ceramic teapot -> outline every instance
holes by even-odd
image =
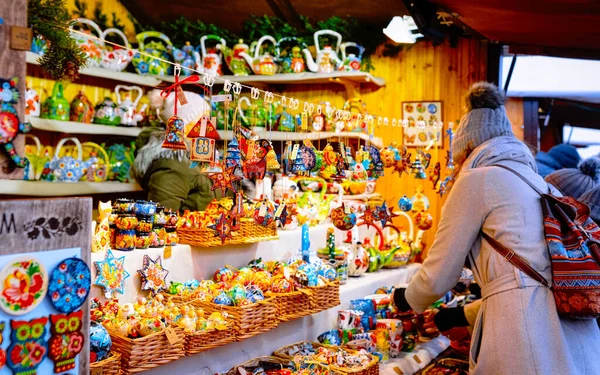
[[[25,134],[25,139],[31,139],[35,142],[35,146],[26,144],[25,147],[25,156],[28,161],[24,169],[24,180],[40,180],[45,165],[50,159],[47,147],[43,147],[38,137],[30,134]]]
[[[366,105],[360,98],[349,98],[344,104],[342,110],[351,112],[353,114],[348,121],[344,121],[344,126],[343,131],[356,132],[367,132],[367,125],[365,120],[367,112]]]
[[[287,110],[287,108],[280,105],[280,102],[274,103],[274,108],[282,108],[282,112],[276,115],[275,120],[275,127],[277,131],[294,132],[296,129],[296,121],[294,117]]]
[[[254,57],[251,57],[248,53],[244,52],[240,52],[239,55],[245,59],[247,63],[251,66],[254,73],[261,75],[273,75],[277,73],[277,68],[276,59],[268,52],[266,52],[262,55],[260,55],[261,46],[265,41],[269,41],[275,46],[277,43],[275,39],[271,36],[266,35],[262,37],[258,40],[254,50]]]
[[[370,256],[367,250],[363,247],[361,242],[358,241],[358,227],[354,226],[351,230],[346,232],[347,234],[346,242],[349,246],[344,247],[348,260],[348,275],[352,277],[358,277],[364,274],[368,270],[369,266]]]
[[[201,64],[203,68],[203,72],[219,76],[223,74],[222,69],[222,54],[218,52],[222,51],[218,46],[226,47],[226,41],[222,38],[215,35],[205,35],[200,38],[200,44],[198,47],[200,51]],[[207,51],[206,42],[208,40],[220,42],[214,47],[210,48]]]
[[[165,35],[159,32],[153,31],[148,31],[135,35],[139,45],[138,50],[142,51],[152,56],[142,55],[138,52],[135,53],[132,60],[134,67],[138,74],[143,74],[164,75],[169,74],[171,65],[167,62],[156,59],[157,57],[167,61],[171,60],[171,53],[173,46],[169,38]],[[161,41],[153,41],[145,43],[148,38],[156,38]]]
[[[46,118],[55,120],[68,121],[69,119],[70,105],[68,101],[64,96],[64,92],[63,82],[57,81],[53,87],[52,96],[48,97],[44,102],[42,106],[42,118]]]
[[[121,111],[117,105],[113,100],[106,96],[103,101],[97,104],[95,108],[95,113],[93,122],[96,124],[109,125],[121,125]]]
[[[86,165],[85,180],[89,182],[103,182],[107,180],[108,174],[108,168],[109,158],[104,148],[97,144],[92,142],[84,142],[81,147],[91,149],[89,157],[86,161]]]
[[[137,126],[137,123],[143,119],[143,115],[142,114],[145,109],[145,105],[138,113],[137,107],[140,100],[143,95],[142,89],[138,86],[131,86],[117,85],[115,88],[115,92],[117,97],[118,107],[120,111],[120,124],[128,126]],[[123,98],[120,91],[125,91],[127,92]],[[133,99],[133,92],[137,92],[137,96]]]
[[[42,178],[52,181],[63,182],[69,182],[74,183],[79,181],[84,175],[89,163],[82,161],[82,146],[78,139],[73,137],[61,139],[57,146],[54,157],[47,165],[47,169],[50,174]],[[67,155],[60,157],[59,156],[62,146],[68,141],[75,143],[77,151],[77,158]]]
[[[248,45],[244,43],[243,39],[239,39],[238,43],[232,49],[228,48],[225,44],[220,44],[216,46],[222,53],[225,59],[225,61],[228,67],[235,76],[245,76],[249,75],[252,71],[250,67],[244,58],[239,55],[243,52],[247,54],[250,49]]]
[[[93,105],[86,95],[85,95],[84,91],[80,91],[71,103],[70,117],[70,121],[82,123],[91,123],[93,119],[94,115],[94,110]]]
[[[248,127],[254,127],[265,128],[269,120],[269,113],[272,113],[273,104],[265,106],[263,101],[259,99],[255,100],[253,103],[246,97],[241,97],[238,101],[238,114],[240,117],[243,124]],[[242,109],[244,104],[246,105],[246,110]],[[270,112],[268,106],[271,106],[271,110]]]
[[[116,34],[123,40],[123,44],[127,49],[119,49],[115,48],[109,49],[109,47],[105,46],[102,52],[102,58],[99,65],[104,68],[116,71],[123,71],[132,60],[135,53],[131,48],[126,36],[121,30],[114,28],[109,28],[102,32],[102,39],[105,40],[107,35],[112,34]]]
[[[71,32],[71,36],[79,47],[85,54],[87,57],[87,67],[95,67],[100,66],[104,49],[103,34],[98,25],[94,22],[88,19],[83,18],[79,18],[72,21],[73,26],[80,24],[90,26],[96,33],[99,39],[91,38],[80,33],[83,32],[89,34],[89,32],[82,30],[77,31],[72,27],[70,28]]]
[[[36,90],[30,87],[26,88],[25,97],[26,102],[25,111],[25,116],[39,117],[41,112],[41,105],[39,96]]]
[[[317,53],[316,62],[312,56],[309,49],[306,48],[302,51],[304,52],[309,70],[313,72],[324,73],[331,73],[337,70],[342,62],[337,55],[342,39],[341,34],[331,30],[321,30],[314,33],[315,48]],[[334,36],[337,40],[335,49],[328,45],[325,45],[322,50],[319,45],[319,37],[325,35]]]
[[[195,74],[195,70],[198,70],[200,63],[199,55],[189,41],[187,41],[185,46],[180,49],[173,48],[173,58],[176,63],[181,65],[184,69],[181,69],[181,75],[186,76],[190,75]]]
[[[352,42],[346,42],[341,44],[340,45],[340,49],[342,62],[338,69],[341,71],[360,71],[361,69],[362,57],[364,52],[364,48],[356,43]],[[347,54],[346,51],[349,46],[357,50],[358,54],[356,55],[352,53]]]
[[[276,42],[276,56],[281,65],[281,73],[303,73],[306,69],[306,65],[301,50],[307,48],[305,44],[294,37],[285,37]],[[286,55],[282,55],[281,50],[282,43],[293,43],[293,46],[288,51]]]

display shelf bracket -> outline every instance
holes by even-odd
[[[338,78],[331,78],[330,80],[331,82],[343,85],[346,91],[347,99],[354,98],[358,97],[360,94],[360,84],[355,81],[349,80],[342,78],[336,77]]]

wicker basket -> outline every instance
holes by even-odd
[[[253,358],[242,363],[234,367],[227,372],[226,375],[238,375],[237,368],[240,367],[254,367],[258,366],[260,361],[274,363],[282,365],[286,365],[290,364],[290,360],[278,357],[272,356],[263,356],[261,357]]]
[[[165,302],[172,302],[176,305],[185,304],[189,303],[193,298],[190,296],[184,296],[175,294],[163,293],[162,294],[164,297]]]
[[[287,360],[293,360],[293,356],[291,356],[287,354],[289,350],[293,348],[294,346],[298,346],[305,343],[309,343],[306,341],[302,341],[284,346],[274,351],[274,356]],[[325,346],[325,345],[321,344],[317,342],[310,342],[312,345],[314,349]]]
[[[277,309],[277,318],[279,322],[284,322],[300,318],[312,314],[310,302],[312,294],[311,292],[305,289],[301,289],[296,291],[288,293],[275,293],[267,292],[266,295],[273,298]]]
[[[233,323],[233,331],[236,337],[236,341],[240,341],[268,331],[278,326],[278,321],[274,318],[277,313],[277,308],[272,298],[266,298],[265,300],[252,304],[248,306],[238,307],[218,305],[211,302],[204,302],[200,300],[191,301],[193,306],[204,309],[205,313],[210,314],[214,312],[226,312]]]
[[[109,357],[101,361],[90,363],[90,372],[93,373],[98,372],[104,375],[121,375],[121,355],[116,352],[111,352]]]
[[[311,287],[307,288],[313,293],[310,299],[310,308],[312,313],[315,313],[329,309],[340,305],[340,286],[339,281],[336,280],[328,283],[324,286],[316,287]]]
[[[218,347],[222,346],[235,341],[235,335],[233,329],[233,324],[227,330],[219,330],[195,332],[184,332],[184,345],[185,355],[188,356],[196,354]]]
[[[226,240],[224,244],[229,245],[245,244],[254,243],[272,240],[277,240],[279,237],[276,228],[276,223],[274,222],[266,226],[262,226],[255,223],[252,219],[246,218],[242,218],[240,224],[240,229],[232,232],[232,238]],[[179,239],[179,243],[186,244],[196,247],[215,247],[224,246],[220,238],[216,236],[214,231],[209,228],[182,228],[177,230]]]
[[[173,328],[179,340],[172,345],[167,338],[165,331],[158,332],[141,338],[133,339],[124,337],[111,333],[112,345],[112,350],[121,354],[121,368],[123,374],[131,374],[140,372],[154,368],[171,362],[184,356],[184,349],[183,330],[179,328]]]

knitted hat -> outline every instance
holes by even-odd
[[[581,201],[589,206],[590,210],[590,216],[596,223],[600,225],[600,183],[599,185],[583,194],[579,199]]]
[[[187,102],[184,106],[178,103],[178,116],[183,119],[183,120],[186,125],[186,129],[190,126],[195,124],[204,114],[210,115],[210,106],[206,99],[198,94],[188,91],[184,91]],[[175,92],[171,92],[165,100],[160,94],[161,90],[152,90],[149,94],[150,102],[152,107],[160,109],[159,116],[163,123],[167,124],[169,118],[174,115]]]
[[[600,158],[596,157],[591,157],[581,162],[577,168],[568,168],[558,170],[546,176],[545,181],[553,185],[564,195],[573,197],[579,199],[583,194],[599,185],[600,175]]]
[[[548,155],[558,162],[563,168],[576,168],[581,161],[581,157],[574,146],[566,144],[561,144],[553,147],[548,151]]]
[[[493,138],[503,136],[514,136],[511,125],[509,121],[503,104],[504,100],[503,96],[495,85],[485,82],[478,82],[473,85],[466,97],[466,103],[468,112],[462,119],[455,133],[452,145],[452,149],[455,161],[462,161],[467,156],[467,152],[473,150],[483,143]]]

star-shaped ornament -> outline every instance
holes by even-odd
[[[114,298],[114,293],[124,293],[124,287],[125,281],[130,275],[125,269],[124,264],[125,260],[125,256],[115,258],[110,248],[107,252],[104,260],[94,262],[96,269],[96,277],[94,284],[103,288],[105,297],[108,299]]]
[[[400,177],[401,177],[403,172],[409,174],[410,169],[412,165],[411,158],[412,154],[409,153],[402,156],[401,160],[397,161],[395,166],[394,167],[393,173],[399,173]]]
[[[394,213],[393,211],[393,207],[389,208],[387,206],[387,202],[384,202],[381,206],[377,206],[375,210],[375,215],[377,218],[381,223],[381,227],[384,228],[387,223],[393,224],[393,218],[399,216],[399,215]]]
[[[372,225],[374,225],[374,221],[378,220],[378,217],[376,216],[376,212],[371,209],[371,207],[367,206],[367,207],[360,218],[362,221],[362,223],[366,224],[368,229]]]
[[[141,278],[142,279],[141,290],[146,291],[146,290],[150,291],[153,296],[167,289],[166,278],[169,273],[169,271],[163,268],[161,256],[159,254],[155,260],[152,260],[148,255],[144,255],[143,262],[143,268],[137,271]]]
[[[215,230],[215,236],[220,238],[224,245],[225,240],[231,237],[232,226],[231,225],[230,219],[227,214],[221,212],[221,215],[216,219],[214,224],[208,225],[208,228]]]
[[[207,176],[213,181],[213,185],[210,190],[213,191],[220,187],[223,195],[225,195],[228,188],[234,192],[234,193],[238,191],[236,189],[233,185],[234,182],[242,179],[242,178],[234,174],[235,170],[235,166],[231,167],[225,168],[220,172],[210,173]]]

